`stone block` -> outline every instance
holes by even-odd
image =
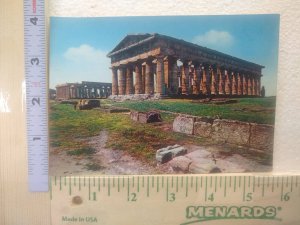
[[[191,152],[186,155],[186,157],[192,160],[193,161],[201,161],[203,158],[205,161],[208,157],[211,161],[212,157],[211,152],[208,151],[203,148],[204,149],[199,150],[196,150]]]
[[[130,114],[130,118],[135,121],[138,121],[139,117],[139,113],[135,111],[132,111]]]
[[[225,120],[217,119],[213,121],[212,130],[212,137],[215,141],[220,142],[227,143],[244,146],[248,146],[249,144],[250,130],[250,124],[245,122],[236,121],[230,120]]]
[[[206,159],[204,163],[204,159],[201,163],[197,162],[192,162],[189,167],[189,172],[195,174],[201,174],[214,173],[218,173],[222,171],[216,166],[212,160]]]
[[[184,156],[179,156],[177,157],[176,157],[169,162],[170,165],[175,172],[183,173],[187,173],[189,171],[189,167],[192,162],[193,161],[188,158]]]
[[[194,135],[202,137],[209,137],[211,136],[212,128],[212,124],[210,123],[208,123],[200,121],[199,122],[195,122],[194,125]]]
[[[147,113],[139,112],[138,115],[138,121],[141,123],[147,123]]]
[[[195,118],[193,117],[188,116],[184,116],[180,115],[175,118],[173,124],[173,131],[183,133],[192,135],[193,133],[194,135],[194,124]]]
[[[251,123],[250,137],[250,141],[249,142],[250,148],[258,149],[259,150],[263,150],[270,153],[273,149],[274,133],[274,126],[270,125],[260,124],[253,124]]]
[[[165,163],[171,160],[172,159],[177,156],[185,155],[187,153],[187,149],[179,145],[175,145],[173,146],[168,146],[168,147],[157,150],[156,155],[156,159],[158,163]]]
[[[162,119],[160,113],[155,111],[151,111],[147,113],[147,121],[145,122],[149,123],[158,122],[162,122]]]

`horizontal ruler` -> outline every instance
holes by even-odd
[[[168,225],[207,224],[261,224],[300,224],[300,176],[238,175],[197,175],[169,176],[120,176],[78,177],[51,177],[50,186],[52,224],[103,224],[160,225],[164,224]]]
[[[44,0],[24,0],[24,41],[25,63],[26,95],[27,130],[28,162],[28,175],[29,191],[48,191],[48,120],[47,91],[48,87],[47,83],[47,79],[46,34],[45,35],[46,29],[44,5]]]

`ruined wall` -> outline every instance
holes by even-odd
[[[173,125],[173,131],[197,136],[201,137],[210,138],[218,143],[226,143],[245,147],[254,150],[262,151],[268,154],[273,152],[273,148],[274,130],[274,126],[265,124],[260,124],[237,121],[233,120],[219,119],[215,119],[203,117],[197,117],[184,115],[180,115],[175,118]]]

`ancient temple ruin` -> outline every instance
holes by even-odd
[[[83,99],[88,98],[86,99],[97,98],[107,98],[110,94],[111,96],[112,83],[94,82],[82,81],[82,83],[70,83],[60,84],[56,86],[56,99],[60,100],[73,99]]]
[[[171,37],[159,34],[136,34],[126,36],[107,56],[111,58],[112,80],[112,95],[153,94],[157,94],[169,96],[173,95],[226,96],[260,96],[261,82],[262,73],[263,66],[250,62],[213,50],[191,43]]]

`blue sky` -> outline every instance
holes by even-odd
[[[262,65],[266,67],[262,72],[263,76],[262,83],[266,88],[267,95],[276,95],[277,68],[278,60],[279,16],[280,15],[235,15],[231,16],[183,16],[127,17],[79,18],[72,18],[52,17],[50,23],[50,87],[54,88],[57,84],[69,82],[94,81],[103,82],[111,82],[110,59],[105,55],[114,48],[127,34],[146,33],[159,33],[188,41]]]

